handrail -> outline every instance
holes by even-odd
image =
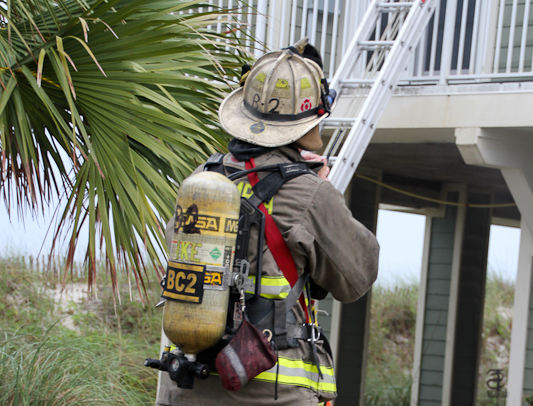
[[[533,58],[528,51],[533,45],[533,38],[528,38],[531,0],[526,1],[523,15],[518,14],[518,0],[464,0],[460,8],[458,0],[447,0],[445,9],[439,5],[404,73],[404,78],[412,82],[419,81],[428,82],[438,77],[440,84],[463,81],[491,78],[506,80],[516,75],[527,81],[532,80]],[[366,8],[366,2],[333,0],[258,0],[254,8],[238,0],[209,0],[210,7],[233,7],[242,11],[241,16],[223,20],[214,27],[218,32],[226,31],[225,24],[236,25],[256,39],[256,43],[247,38],[246,44],[257,57],[267,50],[284,47],[307,35],[313,40],[323,59],[325,74],[331,80],[345,57],[349,59],[349,43],[357,30]],[[397,2],[384,0],[379,3],[379,7],[392,10],[411,4],[403,0]],[[350,78],[359,80],[364,72],[361,66],[357,66]],[[512,46],[514,40],[519,40]]]

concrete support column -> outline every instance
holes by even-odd
[[[491,219],[490,209],[447,205],[442,216],[428,217],[427,221],[417,320],[411,405],[436,406],[458,406],[475,404],[482,325],[489,235]],[[464,186],[450,186],[445,188],[443,199],[451,202],[490,205],[491,195],[467,192]]]
[[[451,406],[470,406],[476,403],[479,360],[483,322],[483,314],[487,268],[488,247],[491,221],[491,208],[474,208],[468,207],[466,209],[458,284],[458,293],[456,311],[453,363],[451,378]],[[490,195],[479,193],[468,193],[468,204],[490,205],[492,200]]]
[[[438,406],[449,404],[454,345],[456,309],[459,275],[460,256],[464,224],[465,208],[450,205],[444,207],[441,214],[427,219],[417,318],[413,372],[413,382],[411,394],[411,405]],[[466,194],[464,188],[450,188],[443,192],[443,200],[461,203],[466,202]]]
[[[486,129],[476,127],[472,128],[459,128],[455,129],[456,144],[466,164],[492,167],[501,169],[502,174],[517,205],[521,215],[521,221],[526,223],[531,231],[533,228],[533,188],[533,161],[529,153],[533,148],[533,138],[527,133],[514,129]]]
[[[355,302],[342,305],[342,316],[339,349],[341,355],[338,359],[336,368],[337,376],[337,384],[339,395],[335,402],[335,406],[364,406],[364,394],[366,369],[371,297],[371,290],[364,296]]]
[[[532,277],[533,236],[529,227],[522,221],[519,257],[515,293],[513,312],[513,325],[511,337],[511,344],[508,381],[507,386],[508,393],[506,406],[516,406],[527,405],[523,401],[523,395],[533,390],[532,358],[530,354],[533,350],[531,329],[533,328],[533,318],[531,302]]]
[[[335,406],[349,406],[364,405],[364,393],[370,313],[371,291],[356,302],[341,305],[340,328],[338,338],[338,354],[336,368],[339,397],[335,401]],[[379,201],[379,185],[354,177],[352,184],[351,195],[349,206],[354,217],[374,233],[376,232]]]

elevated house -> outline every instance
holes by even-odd
[[[525,406],[524,397],[533,392],[533,300],[532,296],[533,218],[533,19],[530,0],[438,0],[432,4],[432,16],[412,48],[390,100],[377,100],[384,112],[361,159],[346,191],[347,201],[357,219],[375,232],[379,206],[426,215],[425,237],[417,319],[411,404],[427,406],[475,405],[477,386],[490,224],[520,227],[521,235],[507,391],[507,406]],[[243,31],[236,34],[252,33],[258,42],[246,41],[257,57],[266,50],[284,47],[307,35],[319,49],[324,59],[326,77],[332,79],[342,60],[349,57],[350,44],[368,6],[367,0],[253,0],[249,6],[226,0],[215,4],[233,9],[238,6],[244,14],[235,15]],[[322,318],[335,352],[340,395],[334,405],[362,405],[371,292],[360,301],[344,305],[331,301],[321,304],[332,316]],[[374,55],[370,48],[339,85],[338,106],[332,118],[327,120],[322,136],[329,140],[341,139],[333,149],[334,156],[346,139],[338,134],[349,130],[372,86],[365,78],[366,63]],[[376,22],[374,33],[383,34],[391,19],[384,13]],[[325,155],[333,146],[333,142],[326,142]]]

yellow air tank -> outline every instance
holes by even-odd
[[[182,183],[177,197],[175,222],[165,289],[163,296],[167,298],[164,309],[163,328],[166,335],[186,356],[190,361],[194,361],[198,353],[216,344],[222,337],[225,330],[229,296],[229,289],[225,281],[230,278],[234,257],[240,206],[240,194],[234,183],[222,175],[214,172],[201,172],[188,178]]]

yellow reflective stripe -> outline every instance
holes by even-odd
[[[253,191],[252,186],[248,183],[244,183],[246,182],[242,181],[237,184],[237,187],[242,197],[249,198],[253,195]],[[273,209],[273,197],[272,197],[269,202],[263,202],[264,206],[267,210],[268,214],[272,215]]]
[[[287,297],[291,289],[290,285],[284,276],[263,276],[261,279],[261,296],[270,299],[283,299]],[[248,278],[252,281],[253,287],[245,291],[247,293],[253,294],[255,291],[255,276],[249,276]]]
[[[318,382],[307,377],[301,376],[287,376],[280,373],[278,376],[278,383],[281,384],[306,387],[318,391],[334,393],[337,391],[335,383],[327,383],[323,381]],[[253,379],[266,382],[272,382],[272,383],[276,381],[276,372],[263,372]]]
[[[308,372],[318,373],[318,367],[314,364],[310,362],[305,362],[300,359],[293,359],[285,357],[279,356],[278,358],[280,366],[284,366],[290,368],[299,368],[303,369]],[[324,376],[335,376],[334,369],[335,368],[331,367],[321,366],[321,371]]]
[[[278,286],[280,287],[289,286],[290,289],[290,284],[284,276],[262,276],[261,283],[262,281],[262,285],[271,286]],[[247,277],[252,280],[255,284],[255,275],[251,275]]]
[[[273,294],[265,293],[262,291],[260,296],[267,299],[285,299],[288,295],[288,293],[284,293],[284,292],[277,294]],[[253,294],[255,292],[245,292],[247,293],[251,293]]]
[[[258,375],[255,379],[268,382],[275,382],[277,377],[279,383],[289,385],[294,385],[307,387],[317,391],[330,392],[336,392],[336,387],[334,369],[331,367],[320,366],[324,379],[319,378],[317,366],[311,363],[307,363],[302,360],[296,360],[283,357],[279,357],[279,374],[276,373],[276,366]]]

